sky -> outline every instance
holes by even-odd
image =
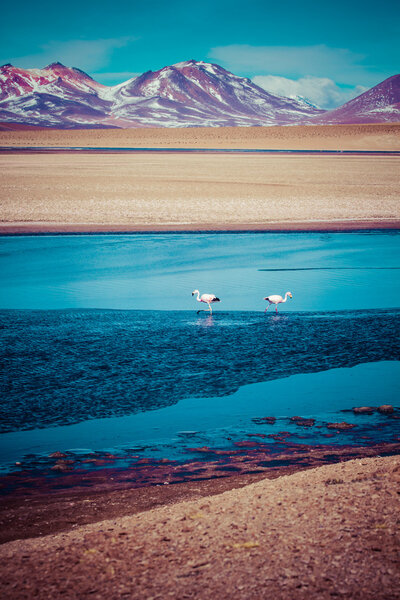
[[[11,2],[6,0],[2,8],[0,28],[0,65],[8,63],[25,68],[40,68],[57,61],[71,67],[78,67],[103,84],[115,85],[143,72],[190,59],[216,63],[239,76],[249,77],[257,84],[271,92],[283,95],[300,95],[325,108],[337,106],[400,71],[400,2],[393,0],[367,1],[353,0],[333,0],[309,3],[289,0],[203,0],[199,3],[191,3],[186,0],[115,0],[111,3],[104,0],[73,0],[61,5],[52,0]]]

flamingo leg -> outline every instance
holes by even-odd
[[[212,311],[211,304],[208,303],[210,314],[212,314]]]
[[[277,304],[275,309],[276,311],[276,313],[278,313]]]
[[[264,312],[267,312],[270,306],[270,303],[269,303]]]

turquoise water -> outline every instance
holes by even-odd
[[[400,284],[400,236],[397,232],[331,233],[156,234],[0,237],[0,272],[2,280],[0,291],[0,308],[46,309],[91,308],[170,310],[191,310],[197,306],[190,293],[195,289],[216,294],[222,301],[215,310],[264,310],[263,296],[293,292],[293,299],[281,307],[285,311],[312,311],[393,308],[399,306]]]
[[[361,444],[398,439],[400,421],[376,415],[367,418],[339,412],[360,405],[398,404],[400,340],[400,288],[400,232],[355,233],[154,234],[0,237],[0,395],[0,468],[9,469],[13,463],[31,455],[30,461],[54,450],[123,452],[128,447],[146,456],[183,460],[191,446],[228,447],[250,435],[288,431],[304,443],[327,443],[326,422],[355,421],[354,430],[335,436],[329,443]],[[195,311],[200,307],[190,293],[195,288],[221,297],[212,317]],[[264,313],[264,295],[292,291],[293,299],[280,306],[280,314]],[[290,416],[314,417],[319,425],[299,437]],[[270,415],[278,418],[271,427],[256,420]]]
[[[180,460],[191,458],[188,446],[208,446],[225,447],[256,433],[273,434],[281,430],[289,431],[295,441],[300,429],[290,421],[290,416],[298,415],[315,418],[321,423],[346,421],[355,424],[358,429],[368,423],[369,427],[385,423],[386,418],[376,414],[373,418],[340,412],[360,403],[374,406],[379,396],[379,403],[390,403],[398,393],[400,377],[400,362],[365,363],[351,368],[333,369],[313,374],[302,374],[267,382],[244,386],[228,397],[190,398],[171,406],[128,416],[88,420],[74,425],[13,432],[0,435],[0,454],[2,458],[0,469],[5,471],[23,456],[29,454],[45,456],[56,450],[79,454],[103,451],[120,453],[128,449],[143,456]],[[354,443],[360,443],[360,435],[368,434],[370,442],[392,441],[394,436],[400,434],[400,423],[394,420],[389,428],[376,430],[353,430]],[[301,431],[301,443],[327,443],[325,436],[328,430],[322,427],[319,431]],[[353,437],[347,432],[342,436],[336,435],[330,444],[353,443]],[[274,416],[277,421],[272,425],[258,423],[258,417]]]

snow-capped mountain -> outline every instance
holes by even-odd
[[[389,78],[338,108],[331,110],[320,116],[313,119],[312,123],[331,124],[348,124],[371,123],[394,122],[400,122],[400,73]]]
[[[301,98],[287,98],[274,95],[257,86],[249,79],[236,76],[218,65],[192,60],[165,67],[155,72],[150,71],[116,86],[110,87],[102,85],[80,70],[54,63],[42,69],[20,69],[8,64],[0,68],[0,122],[60,128],[102,128],[229,126],[259,126],[316,123],[362,122],[398,120],[399,76],[390,79],[334,111],[323,111]],[[347,114],[353,115],[353,120],[339,120],[351,118]],[[393,80],[390,85],[383,85]]]
[[[65,128],[101,126],[101,122],[108,113],[112,103],[102,98],[102,92],[109,88],[96,82],[89,76],[79,69],[66,67],[58,63],[54,63],[42,69],[20,69],[8,64],[0,68],[0,121]]]
[[[166,67],[156,72],[149,71],[119,87],[114,96],[113,115],[123,119],[134,119],[140,116],[141,120],[152,126],[212,126],[263,125],[290,124],[296,122],[301,118],[319,115],[322,111],[297,100],[279,97],[271,94],[254,84],[250,79],[238,77],[217,65],[191,60]]]
[[[57,86],[61,84],[67,84],[78,91],[83,92],[90,93],[105,87],[95,81],[88,75],[79,69],[66,67],[60,63],[53,63],[42,69],[29,69],[27,70],[15,67],[8,63],[0,68],[0,101],[13,97],[25,95],[34,92],[40,92],[45,91],[45,88],[57,92]]]
[[[236,76],[217,65],[190,60],[155,71],[150,71],[119,85],[112,87],[103,86],[78,69],[68,68],[56,62],[43,69],[21,69],[6,65],[0,68],[0,121],[65,128],[88,127],[161,127],[278,125],[296,123],[301,119],[320,115],[322,111],[301,101],[275,96],[252,83],[249,79]]]

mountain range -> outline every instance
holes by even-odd
[[[370,123],[400,121],[400,75],[395,75],[338,108],[329,111],[323,110],[300,98],[295,99],[274,95],[256,85],[249,79],[236,76],[218,65],[193,60],[189,60],[154,71],[149,71],[116,86],[104,86],[79,69],[66,67],[60,63],[53,63],[42,69],[21,69],[8,64],[0,67],[0,122],[4,123],[68,129],[89,128],[179,127],[222,126],[256,126],[314,124]]]

